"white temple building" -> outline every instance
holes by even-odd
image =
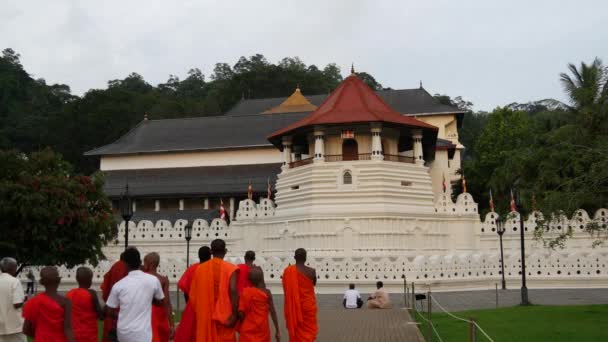
[[[439,104],[424,89],[373,91],[354,74],[346,78],[330,95],[305,97],[298,88],[288,99],[243,100],[224,116],[173,120],[145,120],[116,142],[86,153],[100,158],[100,168],[107,176],[106,193],[117,201],[127,183],[134,198],[134,220],[129,223],[129,242],[144,252],[158,251],[162,256],[161,270],[175,282],[186,267],[184,229],[189,223],[194,227],[190,260],[195,261],[198,247],[218,237],[227,241],[230,261],[239,262],[247,249],[257,251],[257,264],[264,268],[268,284],[280,292],[280,273],[292,260],[294,249],[301,247],[308,249],[310,265],[317,268],[319,292],[340,292],[352,281],[365,290],[380,279],[395,289],[402,288],[404,279],[438,289],[492,288],[500,281],[500,248],[496,231],[498,214],[491,212],[481,219],[474,198],[465,192],[452,199],[450,182],[458,181],[462,146],[458,140],[458,129],[464,113],[459,109]],[[591,248],[593,239],[581,228],[592,220],[606,225],[608,210],[602,208],[592,215],[582,211],[552,221],[545,235],[552,236],[570,227],[575,231],[565,249],[549,250],[533,238],[536,222],[534,214],[524,219],[529,287],[575,287],[608,285],[608,247]],[[505,275],[511,287],[520,280],[519,214],[513,212],[504,235]],[[125,226],[120,224],[117,244],[105,248],[108,259],[95,272],[98,279],[122,250]],[[228,207],[230,221],[218,219],[220,200]],[[247,188],[251,183],[255,197],[247,199]],[[268,183],[272,186],[271,199],[267,198]],[[68,280],[73,278],[72,271],[65,270]]]

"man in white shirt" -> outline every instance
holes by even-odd
[[[363,304],[359,291],[355,290],[355,285],[353,284],[349,284],[349,288],[350,289],[345,292],[343,302],[343,306],[347,309],[356,309],[360,308]]]
[[[127,248],[123,254],[123,258],[129,270],[129,274],[113,286],[110,294],[106,303],[106,310],[108,314],[115,315],[119,310],[117,326],[117,337],[120,342],[148,342],[152,341],[151,317],[152,313],[152,304],[157,305],[163,305],[164,295],[158,278],[152,275],[140,271],[141,259],[139,252],[134,248]]]
[[[25,342],[27,337],[22,333],[23,321],[21,311],[24,301],[24,295],[21,283],[16,277],[17,263],[15,259],[11,258],[3,258],[0,262],[0,269],[2,272],[0,275],[0,341],[5,342]]]

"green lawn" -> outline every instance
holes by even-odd
[[[608,341],[608,305],[588,305],[584,306],[540,306],[516,307],[456,312],[457,317],[474,318],[487,334],[496,342],[501,341],[549,341],[553,342],[564,341]],[[455,319],[443,313],[437,313],[432,316],[434,325],[443,341],[469,341],[469,324]],[[418,314],[412,313],[421,324],[419,328],[428,341],[439,341],[436,337],[428,340],[428,327]],[[479,331],[477,341],[488,341]]]

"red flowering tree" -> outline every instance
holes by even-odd
[[[0,229],[0,256],[14,256],[21,264],[40,265],[65,265],[69,267],[86,262],[96,265],[99,260],[103,258],[102,247],[114,239],[117,233],[110,202],[102,191],[103,181],[102,173],[91,176],[71,175],[71,166],[50,149],[28,155],[15,151],[0,151]]]

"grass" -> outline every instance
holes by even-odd
[[[474,318],[486,333],[496,342],[503,341],[549,341],[553,342],[566,341],[608,341],[608,305],[587,305],[583,306],[530,306],[456,312],[457,316],[465,318]],[[432,315],[432,321],[443,341],[469,341],[469,323],[456,320],[444,313],[437,313]],[[428,341],[438,341],[435,335],[432,340],[428,338],[428,324],[417,314],[412,313],[420,324],[419,328]],[[488,341],[481,332],[477,332],[477,341]]]

